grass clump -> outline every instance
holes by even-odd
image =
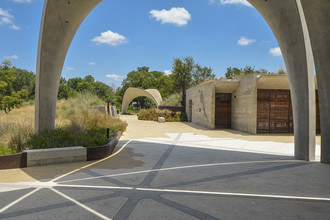
[[[168,111],[169,110],[161,110],[153,108],[151,109],[145,109],[141,110],[139,114],[137,115],[139,120],[145,120],[154,121],[158,121],[158,117],[164,117],[166,122],[183,122],[187,121],[187,116],[185,113]]]

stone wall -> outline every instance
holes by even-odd
[[[215,125],[215,82],[211,82],[206,84],[197,86],[192,88],[188,89],[186,93],[186,112],[188,116],[188,120],[194,123],[210,129],[214,129]],[[189,103],[191,99],[192,105],[192,116],[190,119],[189,108]]]
[[[241,131],[246,132],[252,134],[256,134],[257,128],[257,74],[251,74],[241,78],[240,83],[236,91],[232,93],[232,128]]]

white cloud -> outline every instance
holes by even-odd
[[[94,62],[89,62],[88,65],[89,65],[93,66],[97,64]]]
[[[164,71],[165,75],[169,75],[173,73],[171,70],[166,70]]]
[[[12,24],[13,22],[14,16],[10,14],[7,10],[2,10],[4,9],[0,8],[0,25],[5,24]]]
[[[11,29],[18,30],[21,28],[19,26],[15,25],[14,20],[14,16],[9,13],[10,12],[1,8],[0,9],[0,25],[11,25],[9,26]]]
[[[5,59],[19,59],[18,55],[12,55],[10,56],[4,56]]]
[[[237,4],[246,6],[251,7],[253,6],[246,0],[209,0],[209,4],[218,3],[222,5],[226,5]]]
[[[66,67],[65,70],[68,71],[74,71],[76,69],[72,67]]]
[[[271,48],[269,51],[269,53],[273,56],[282,56],[282,53],[279,47],[274,47],[276,48]]]
[[[237,44],[241,46],[246,46],[255,42],[257,41],[254,39],[249,39],[245,37],[241,37],[240,40],[238,40]]]
[[[124,79],[124,76],[113,74],[109,74],[105,76],[108,78],[109,78],[113,79],[117,81],[120,81]]]
[[[33,1],[31,0],[12,0],[13,2],[22,3],[30,3]]]
[[[15,30],[19,30],[22,29],[18,26],[14,24],[10,26],[11,29]]]
[[[174,7],[169,10],[166,10],[164,9],[160,11],[158,10],[152,10],[150,11],[151,17],[157,18],[156,19],[157,21],[161,21],[162,24],[167,23],[174,24],[179,26],[183,26],[187,24],[190,19],[191,21],[191,16],[188,11],[184,8],[176,8]]]
[[[112,30],[108,30],[108,31],[101,33],[101,35],[93,38],[91,41],[96,42],[97,45],[103,44],[107,44],[112,46],[116,46],[120,44],[127,43],[128,41],[126,37],[119,34],[111,31]]]

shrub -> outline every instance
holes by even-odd
[[[15,154],[16,152],[16,150],[12,148],[8,148],[1,144],[0,145],[0,156],[10,155],[11,154]]]
[[[102,113],[96,110],[91,111],[85,111],[80,115],[71,117],[70,124],[57,128],[53,130],[45,130],[38,133],[40,134],[32,134],[27,140],[24,146],[28,149],[58,148],[59,147],[82,146],[87,147],[104,145],[110,140],[107,137],[107,128],[109,128],[109,137],[111,138],[119,131],[125,131],[126,123],[117,118],[112,118],[108,115]]]
[[[139,114],[137,115],[139,120],[143,120],[156,121],[158,120],[158,117],[164,117],[166,122],[180,122],[187,121],[187,115],[183,113],[179,112],[173,112],[166,110],[161,110],[153,108],[154,109],[145,109],[141,110]]]

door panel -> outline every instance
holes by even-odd
[[[231,128],[231,93],[217,93],[215,97],[215,127],[218,128]]]

